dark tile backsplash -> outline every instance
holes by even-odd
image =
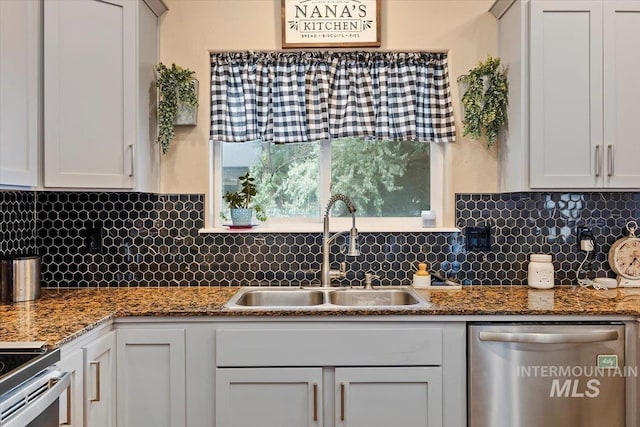
[[[199,234],[198,229],[203,227],[204,199],[202,195],[163,196],[134,193],[74,193],[46,192],[38,194],[38,236],[43,264],[43,282],[48,286],[78,287],[95,286],[162,286],[271,284],[290,285],[318,281],[321,258],[321,237],[320,233],[246,234]],[[417,260],[436,264],[446,261],[451,237],[448,233],[422,233],[401,235],[365,233],[361,237],[361,257],[354,261],[346,259],[339,251],[344,249],[344,241],[332,246],[337,263],[343,260],[349,262],[349,275],[346,282],[358,283],[363,280],[365,271],[387,271],[386,279],[406,283]],[[101,229],[102,249],[93,254],[87,248],[87,229]]]
[[[465,282],[474,283],[504,283],[517,284],[526,283],[526,270],[529,255],[533,253],[546,253],[552,255],[556,272],[556,281],[563,283],[575,283],[577,269],[585,254],[578,251],[575,228],[580,225],[588,226],[593,230],[596,242],[595,258],[584,264],[590,268],[589,276],[614,276],[607,262],[607,254],[612,242],[627,234],[625,226],[628,221],[640,218],[640,193],[601,192],[569,193],[554,193],[532,192],[525,193],[456,195],[456,225],[462,229],[467,226],[489,225],[494,233],[491,252],[467,252],[460,255],[460,270]]]
[[[34,192],[14,191],[0,191],[0,255],[12,255],[28,253],[32,253],[36,251],[36,197]]]
[[[204,219],[204,197],[200,195],[161,195],[133,193],[41,192],[0,192],[1,255],[36,251],[42,255],[42,283],[46,287],[231,285],[276,283],[285,286],[318,281],[321,258],[321,233],[243,234],[198,234]],[[334,262],[347,261],[348,276],[344,283],[361,284],[365,272],[373,272],[383,277],[383,283],[409,284],[417,263],[426,261],[431,267],[467,284],[526,284],[526,269],[530,253],[548,253],[553,255],[557,282],[575,284],[575,271],[584,255],[578,252],[575,234],[576,226],[585,225],[592,228],[596,237],[596,258],[588,264],[591,276],[613,276],[605,257],[611,243],[623,235],[626,222],[640,217],[640,193],[533,193],[462,194],[456,195],[456,223],[462,233],[361,233],[361,256],[354,260],[343,257],[344,241],[332,246]],[[465,228],[469,226],[489,226],[491,230],[491,252],[466,251]]]

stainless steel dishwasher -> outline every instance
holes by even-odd
[[[469,384],[468,407],[469,427],[531,427],[550,426],[573,427],[625,427],[625,376],[634,376],[633,367],[625,367],[625,325],[620,323],[549,324],[517,323],[485,323],[468,325],[468,342]]]

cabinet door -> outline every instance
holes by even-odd
[[[115,362],[115,332],[111,332],[106,335],[97,339],[85,348],[86,353],[85,376],[85,390],[86,395],[85,404],[86,423],[88,427],[110,427],[114,425],[116,367]]]
[[[620,1],[608,0],[603,3],[604,7],[604,115],[605,185],[614,188],[640,188],[640,160],[637,155],[640,144],[637,122],[640,117],[640,50],[638,46],[640,39],[640,1]]]
[[[146,329],[120,329],[117,338],[117,364],[118,368],[117,379],[117,425],[121,427],[182,427],[186,426],[185,331],[181,329],[150,330]]]
[[[84,349],[76,349],[67,355],[63,355],[61,360],[57,364],[60,370],[71,374],[71,383],[67,390],[67,392],[60,397],[60,411],[60,426],[71,427],[84,427]]]
[[[40,21],[42,5],[41,1],[4,0],[0,2],[0,185],[36,186],[38,174],[39,115],[40,87],[39,71],[40,67],[40,40],[41,34]]]
[[[218,368],[216,372],[216,389],[215,410],[216,427],[281,427],[285,426],[306,427],[318,427],[322,425],[322,368]]]
[[[406,368],[399,367],[395,368],[335,368],[335,427],[408,427],[443,426],[442,380],[440,367],[414,367]]]
[[[44,185],[48,187],[130,188],[133,184],[133,152],[136,139],[136,36],[136,2],[128,0],[46,0],[44,11],[44,133],[45,143],[44,158],[45,174]]]
[[[540,1],[532,0],[530,14],[530,183],[532,188],[590,188],[603,186],[604,165],[603,128],[602,49],[602,1]]]

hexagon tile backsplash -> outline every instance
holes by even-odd
[[[32,252],[36,252],[36,197],[34,192],[16,191],[0,191],[0,255]]]
[[[160,195],[139,193],[35,192],[0,191],[0,255],[34,251],[42,254],[42,283],[48,287],[130,286],[259,285],[268,283],[286,286],[317,282],[321,259],[321,233],[302,233],[198,234],[204,219],[204,195]],[[605,256],[612,242],[622,235],[626,221],[640,217],[640,193],[537,193],[461,194],[456,196],[456,224],[463,232],[361,233],[361,256],[354,260],[343,258],[344,242],[333,246],[334,260],[348,262],[348,275],[343,284],[361,284],[366,272],[374,272],[383,277],[383,283],[409,284],[417,262],[427,262],[432,268],[467,284],[526,284],[526,269],[530,253],[548,253],[553,255],[557,283],[575,283],[575,271],[584,255],[578,253],[575,234],[576,226],[585,225],[592,228],[596,237],[596,259],[588,263],[591,276],[612,276]],[[493,250],[486,252],[468,251],[465,246],[465,226],[491,226]],[[102,247],[95,246],[101,239]]]

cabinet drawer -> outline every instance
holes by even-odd
[[[248,328],[244,329],[219,329],[216,334],[216,350],[217,366],[223,367],[242,366],[371,366],[411,365],[436,366],[442,365],[442,328],[405,328],[363,328],[281,329]]]

